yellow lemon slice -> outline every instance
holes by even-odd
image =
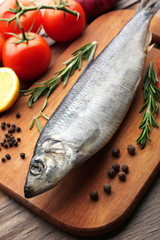
[[[0,112],[3,112],[7,110],[14,104],[17,99],[19,95],[20,83],[18,78],[16,74],[12,69],[4,67],[1,67],[0,70]]]

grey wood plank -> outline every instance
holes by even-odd
[[[11,200],[6,203],[0,207],[0,240],[63,240],[80,240],[82,237],[73,236],[62,231],[58,229],[35,214],[25,208],[15,201]],[[139,204],[131,215],[124,224],[123,224],[116,230],[112,232],[99,237],[92,237],[91,239],[106,240],[160,240],[160,172],[159,174]],[[85,237],[82,239],[88,239],[90,238]]]
[[[45,221],[12,199],[3,204],[0,208],[0,240],[11,240],[9,239],[18,240],[72,240],[89,239],[87,238],[82,238],[71,235],[63,232]],[[147,193],[145,195],[140,203],[128,220],[116,230],[111,233],[103,235],[105,236],[91,238],[91,239],[106,240],[160,240],[160,174],[159,174]],[[118,2],[125,4],[128,0],[122,0]],[[128,2],[132,3],[130,0]],[[44,0],[41,1],[44,2]]]
[[[9,196],[8,196],[0,190],[0,206],[6,202],[10,199]]]

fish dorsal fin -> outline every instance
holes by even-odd
[[[153,45],[148,46],[147,50],[146,48],[147,53],[154,47],[155,43],[151,44]]]
[[[154,43],[150,45],[150,44],[152,40],[152,33],[150,32],[148,32],[146,44],[144,50],[145,53],[147,54],[152,48],[155,44]]]
[[[150,45],[150,44],[152,40],[152,33],[150,32],[148,32],[147,37],[145,48],[144,50],[146,54],[151,50],[154,45],[155,44]]]

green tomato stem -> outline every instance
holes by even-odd
[[[24,14],[26,12],[35,10],[44,9],[48,9],[59,10],[64,11],[68,13],[78,17],[79,19],[80,15],[77,11],[73,11],[65,7],[65,6],[69,6],[67,5],[65,5],[61,4],[63,5],[53,6],[45,5],[41,5],[33,7],[22,7],[22,10],[20,11],[24,12],[21,14]]]
[[[58,10],[66,12],[75,16],[77,16],[78,19],[80,16],[80,15],[77,11],[73,11],[65,7],[65,6],[69,6],[68,5],[60,4],[62,5],[54,6],[44,5],[34,6],[30,7],[22,6],[18,9],[17,10],[17,14],[16,12],[15,16],[10,19],[8,19],[0,18],[0,21],[7,21],[8,23],[9,24],[16,19],[17,19],[17,15],[19,19],[21,16],[22,15],[29,11],[37,10],[42,9],[49,9]]]
[[[70,5],[68,4],[67,4],[62,0],[59,5],[53,6],[43,5],[28,7],[30,6],[24,6],[19,4],[17,0],[17,10],[16,8],[15,16],[10,19],[6,19],[0,18],[0,21],[6,21],[8,22],[8,26],[12,21],[16,20],[16,22],[19,26],[21,30],[22,34],[22,37],[21,42],[27,42],[29,40],[26,35],[22,25],[20,21],[20,17],[26,13],[26,12],[35,10],[44,9],[49,9],[58,10],[66,12],[75,16],[77,16],[77,19],[79,19],[80,15],[77,11],[73,11],[65,7]]]

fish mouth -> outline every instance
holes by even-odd
[[[29,187],[24,187],[24,194],[25,198],[31,198],[35,196],[36,194],[33,193]]]
[[[39,195],[53,188],[55,185],[52,184],[48,185],[44,186],[46,187],[36,189],[36,187],[30,184],[29,185],[27,181],[24,187],[24,197],[27,198],[31,198]]]
[[[32,190],[28,187],[25,186],[24,189],[24,194],[25,198],[31,198],[36,196],[44,192],[45,191],[36,192]]]
[[[24,194],[25,198],[30,198],[34,197],[38,195],[39,194],[34,192],[28,187],[24,187]]]
[[[36,196],[44,192],[46,191],[41,189],[40,191],[40,189],[36,190],[30,186],[28,185],[30,184],[26,184],[24,187],[24,194],[25,198],[31,198]]]

